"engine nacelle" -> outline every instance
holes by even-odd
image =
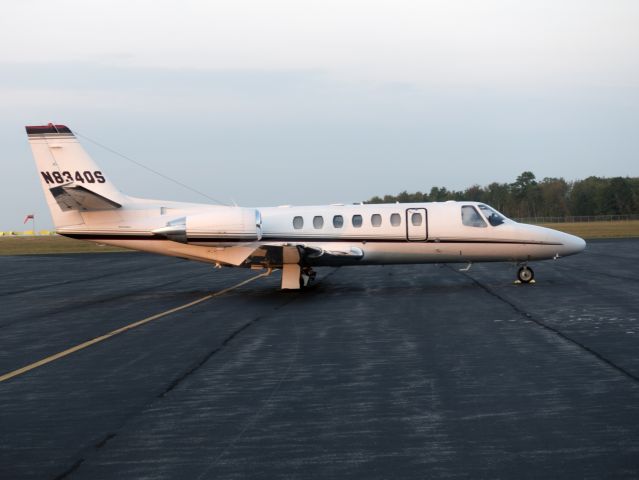
[[[234,207],[229,207],[213,212],[187,216],[186,219],[186,232],[188,241],[193,242],[199,239],[204,241],[211,240],[219,240],[224,242],[245,241],[253,241],[260,240],[262,236],[261,229],[261,216],[258,210],[248,208]]]
[[[239,207],[220,207],[210,212],[191,215],[170,221],[165,227],[154,230],[154,234],[182,243],[207,243],[211,244],[233,242],[247,242],[260,240],[262,236],[261,227],[261,215],[259,210]]]

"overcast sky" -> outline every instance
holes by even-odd
[[[0,230],[21,229],[25,213],[35,213],[40,227],[51,227],[23,126],[57,122],[222,201],[247,206],[351,202],[406,189],[428,191],[434,185],[460,189],[476,183],[511,182],[524,170],[532,170],[538,177],[639,176],[639,3],[635,0],[574,0],[497,1],[493,0],[389,1],[137,1],[23,0],[4,4],[0,21],[0,138],[4,171],[0,200]],[[206,200],[85,141],[86,148],[121,190],[132,195],[190,201]]]

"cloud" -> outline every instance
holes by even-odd
[[[517,2],[498,0],[467,1],[453,0],[340,1],[336,0],[311,1],[275,0],[267,2],[240,0],[229,2],[120,1],[98,3],[69,0],[57,2],[13,2],[4,9],[0,22],[0,44],[12,46],[0,53],[0,61],[75,62],[100,62],[114,66],[233,71],[321,71],[335,78],[365,83],[407,82],[427,86],[463,85],[512,87],[516,85],[636,85],[639,80],[639,3],[634,0],[580,0]]]
[[[302,86],[306,88],[321,83],[326,76],[318,70],[295,70],[229,69],[225,70],[185,68],[131,67],[85,62],[34,62],[30,63],[10,62],[0,64],[0,88],[27,89],[31,88],[76,91],[80,90],[121,91],[151,91],[182,90],[187,92],[194,91],[219,91],[269,95],[289,92]]]

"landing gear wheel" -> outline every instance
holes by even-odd
[[[309,287],[316,277],[316,272],[312,270],[313,269],[307,267],[302,269],[300,277],[300,288],[304,288]]]
[[[530,267],[526,266],[521,266],[523,267],[520,267],[517,273],[518,280],[522,282],[520,283],[530,283],[534,278],[534,272]]]

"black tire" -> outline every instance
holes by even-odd
[[[534,278],[534,272],[530,267],[526,266],[523,266],[519,268],[517,275],[518,279],[523,283],[530,283]]]

